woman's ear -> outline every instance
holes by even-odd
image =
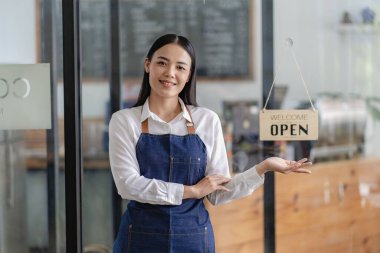
[[[150,73],[149,72],[150,61],[147,57],[144,62],[144,66],[145,70],[146,73]]]
[[[190,72],[186,82],[186,84],[189,82],[192,74],[192,72]]]

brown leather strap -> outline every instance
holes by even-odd
[[[186,120],[186,123],[188,134],[195,134],[195,128],[194,126],[192,117],[189,109],[187,105],[186,108],[190,116],[192,122],[191,122],[188,120]],[[141,129],[142,133],[149,133],[148,118],[141,123]]]
[[[141,129],[142,133],[149,133],[148,120],[148,118],[144,120],[141,124]]]
[[[189,109],[187,105],[186,104],[186,108],[188,112],[191,119],[191,122],[187,120],[186,127],[187,125],[188,134],[195,134],[195,130],[192,117]]]

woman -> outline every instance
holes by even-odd
[[[114,245],[114,252],[148,253],[157,252],[215,252],[213,232],[208,213],[203,202],[204,196],[214,205],[228,202],[248,195],[264,183],[264,173],[268,171],[307,173],[311,172],[305,168],[312,164],[304,159],[297,162],[274,157],[269,158],[250,169],[230,179],[229,169],[221,125],[217,114],[207,109],[198,106],[196,100],[196,62],[194,49],[188,40],[184,37],[173,34],[168,34],[156,39],[145,58],[143,82],[137,103],[133,108],[119,111],[112,115],[109,128],[110,140],[109,147],[111,168],[116,186],[122,198],[131,200],[122,218],[118,235]]]

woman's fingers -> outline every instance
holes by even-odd
[[[310,162],[306,161],[309,160],[306,158],[304,158],[296,162],[292,165],[291,166],[291,170],[292,172],[301,173],[305,173],[310,174],[311,172],[310,170],[306,169],[304,169],[312,165],[312,162],[308,161]]]
[[[301,164],[307,161],[309,159],[305,158],[303,158],[297,161],[289,160],[287,161],[288,165],[294,166],[297,165]]]
[[[218,186],[217,190],[221,190],[224,191],[229,192],[232,190],[230,189],[229,189],[224,186],[220,185],[221,186]]]
[[[312,164],[309,160],[309,162],[307,162],[308,160],[307,158],[303,158],[303,159],[296,161],[289,161],[289,162],[290,167],[295,167],[293,168],[301,167],[313,165]]]
[[[308,163],[298,164],[294,166],[292,166],[292,169],[305,168],[310,166],[313,164],[310,162],[306,162]]]
[[[297,162],[297,163],[301,163],[301,164],[307,161],[309,159],[307,158],[303,158],[298,161]]]
[[[298,168],[300,169],[295,169],[291,171],[297,173],[302,173],[311,174],[311,171],[307,169],[306,169]]]
[[[231,179],[223,176],[221,175],[208,175],[210,176],[206,176],[205,178],[213,182],[214,182],[219,185],[220,184],[224,184],[228,183]]]
[[[225,177],[221,175],[208,175],[199,182],[196,185],[200,192],[202,197],[208,194],[217,190],[230,191],[227,187],[223,186],[227,183],[232,179]]]
[[[231,191],[231,190],[224,186],[224,185],[228,183],[231,179],[220,175],[210,175],[212,176],[208,176],[205,178],[209,177],[209,179],[213,182],[214,188],[214,190]]]

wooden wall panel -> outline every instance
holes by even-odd
[[[309,175],[277,175],[276,180],[276,210],[277,252],[281,253],[310,252],[374,252],[379,252],[380,242],[380,188],[380,160],[352,160],[329,163],[323,163],[313,166],[313,173]]]
[[[259,253],[263,252],[263,190],[261,188],[248,197],[215,207],[208,203],[208,208],[214,229],[216,244],[216,252],[219,253]]]
[[[360,159],[358,160],[342,161],[316,164],[312,168],[313,173],[309,175],[276,175],[276,253],[318,253],[322,252],[337,253],[380,253],[380,159]],[[250,196],[227,204],[215,207],[210,205],[208,207],[214,227],[217,253],[263,253],[263,212],[262,187]]]

